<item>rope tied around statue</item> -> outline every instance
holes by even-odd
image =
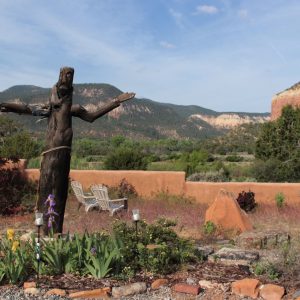
[[[60,146],[52,148],[51,148],[41,153],[41,156],[43,156],[48,153],[54,151],[62,149],[69,149],[71,152],[71,147],[69,146]]]

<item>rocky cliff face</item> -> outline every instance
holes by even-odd
[[[270,116],[257,116],[241,115],[234,113],[224,113],[217,116],[203,115],[199,114],[195,114],[190,116],[190,119],[200,119],[206,122],[212,126],[218,129],[230,129],[237,126],[244,124],[255,123],[262,123],[266,122],[270,120]]]
[[[281,114],[281,112],[284,106],[290,105],[294,107],[300,107],[300,82],[298,82],[298,83],[294,85],[286,90],[275,95],[272,99],[271,120],[276,120]]]
[[[241,113],[228,113],[218,112],[195,105],[186,106],[155,102],[149,99],[141,98],[136,98],[125,103],[105,116],[97,120],[91,124],[83,121],[78,118],[73,118],[73,132],[79,136],[108,137],[118,134],[136,138],[200,138],[212,136],[221,135],[233,127],[247,123],[261,123],[269,120],[269,114]],[[122,93],[119,89],[108,84],[74,84],[73,103],[82,105],[88,110],[93,111],[102,106],[108,99],[113,98]],[[49,101],[50,89],[23,85],[12,87],[0,93],[0,102],[15,101],[19,99],[28,104],[41,103],[45,103]],[[36,119],[30,116],[20,116],[12,114],[10,116],[16,119],[22,123],[31,131],[45,132],[47,123],[43,121],[36,126]]]

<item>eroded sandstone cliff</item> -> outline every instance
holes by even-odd
[[[286,90],[275,95],[272,99],[271,120],[276,120],[281,114],[281,112],[284,106],[290,105],[294,107],[300,107],[300,82],[298,82],[298,83],[287,89]]]

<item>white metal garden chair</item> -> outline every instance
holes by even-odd
[[[99,207],[99,203],[95,197],[96,196],[84,194],[82,186],[80,182],[76,181],[71,181],[71,186],[76,197],[79,202],[78,210],[81,206],[82,205],[84,205],[86,213],[87,212],[92,208],[95,207]]]
[[[115,199],[110,199],[108,193],[107,187],[106,187],[102,185],[93,184],[92,186],[91,184],[91,190],[93,194],[97,200],[101,209],[105,211],[109,211],[111,217],[112,216],[113,216],[115,212],[116,212],[122,209],[127,209],[127,198]]]

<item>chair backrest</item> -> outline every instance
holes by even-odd
[[[100,185],[92,185],[91,188],[92,193],[93,193],[97,200],[101,209],[106,210],[110,210],[108,193],[107,188],[107,187]]]
[[[73,190],[75,195],[79,202],[84,203],[84,198],[83,198],[84,196],[82,186],[80,182],[76,181],[71,181],[71,186]]]

